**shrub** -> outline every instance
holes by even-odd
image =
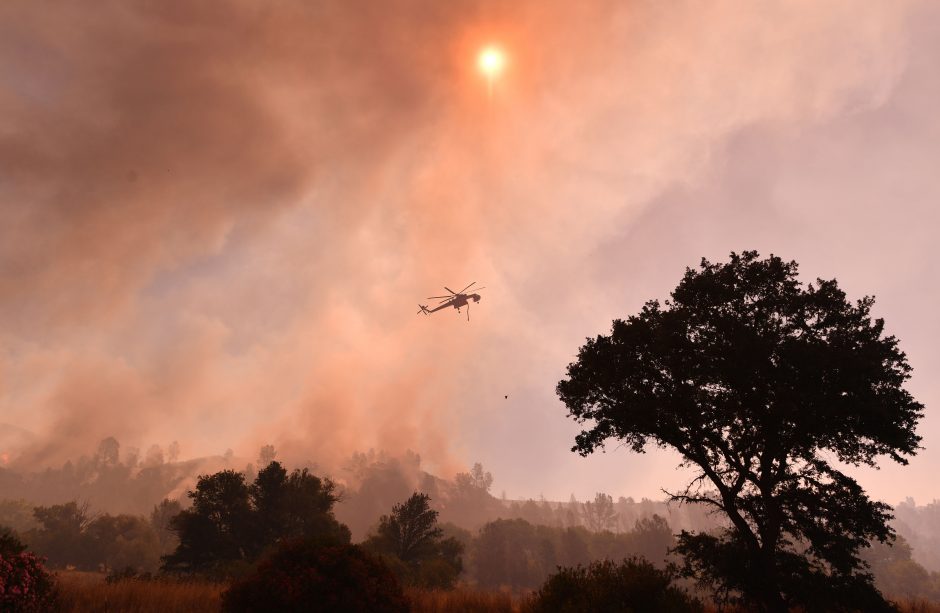
[[[529,611],[533,613],[589,613],[656,612],[671,613],[702,612],[702,603],[672,585],[673,575],[671,571],[658,569],[642,558],[629,558],[618,564],[608,560],[591,563],[588,567],[561,568],[547,579],[531,601]]]
[[[380,559],[373,557],[356,545],[333,545],[323,546],[307,540],[296,540],[285,543],[270,556],[260,562],[255,572],[235,582],[223,595],[223,612],[234,613],[274,610],[286,612],[299,611],[309,612],[326,611],[393,613],[408,612],[408,603],[396,578]]]
[[[12,557],[25,551],[25,546],[14,531],[5,527],[0,527],[0,557]]]
[[[30,552],[23,552],[12,555],[0,555],[0,611],[22,613],[43,612],[53,609],[55,597],[55,585],[53,577],[44,569],[41,558]]]

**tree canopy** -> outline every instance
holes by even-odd
[[[375,534],[370,536],[364,544],[367,549],[383,555],[404,582],[432,587],[452,587],[463,568],[461,557],[463,546],[458,540],[452,537],[445,538],[437,522],[438,512],[430,507],[430,497],[426,494],[416,492],[404,502],[395,505],[390,514],[381,517]]]
[[[772,612],[799,605],[809,610],[874,610],[887,605],[876,591],[858,550],[871,542],[891,540],[890,506],[872,500],[839,465],[874,465],[881,456],[903,464],[917,452],[920,438],[914,431],[924,408],[902,387],[912,371],[894,336],[884,334],[884,320],[872,318],[873,297],[850,302],[835,280],[800,283],[797,264],[751,251],[732,255],[726,264],[703,261],[698,269],[688,269],[669,300],[647,302],[639,314],[613,322],[611,333],[587,340],[556,390],[574,420],[586,425],[572,450],[587,456],[613,438],[639,453],[651,445],[676,450],[696,475],[684,490],[671,494],[673,500],[706,505],[725,516],[731,526],[721,535],[682,533],[677,550],[685,556],[687,568],[729,600],[740,600]]]
[[[301,538],[318,540],[328,544],[347,544],[350,539],[349,529],[334,519],[332,508],[337,499],[332,481],[314,476],[305,469],[288,473],[278,462],[274,461],[260,471],[252,484],[246,483],[244,474],[229,469],[200,477],[195,490],[188,492],[193,504],[171,519],[170,526],[178,535],[179,543],[175,551],[164,558],[164,569],[176,572],[200,572],[223,573],[234,564],[254,561],[268,548],[286,539]]]

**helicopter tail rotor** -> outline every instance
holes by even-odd
[[[426,305],[420,305],[419,303],[419,311],[415,314],[419,314],[424,313],[425,315],[429,315],[430,313]]]

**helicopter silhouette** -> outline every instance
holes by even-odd
[[[445,286],[444,287],[451,295],[431,297],[427,299],[442,299],[435,308],[430,309],[425,305],[419,304],[419,311],[415,314],[422,314],[429,315],[432,313],[448,307],[453,307],[459,312],[462,307],[466,306],[468,322],[470,319],[470,306],[471,302],[480,302],[481,296],[476,293],[464,293],[477,283],[473,282],[458,292],[456,292]],[[474,291],[479,291],[486,288],[480,287]]]

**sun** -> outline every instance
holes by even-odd
[[[502,72],[505,66],[506,59],[502,50],[495,46],[487,46],[481,50],[478,56],[478,66],[480,70],[488,79],[492,79]]]

